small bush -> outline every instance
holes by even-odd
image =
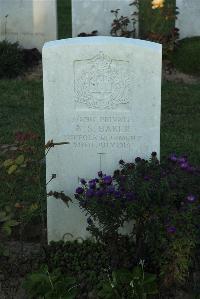
[[[186,38],[182,40],[180,40],[179,45],[179,46],[173,54],[172,57],[172,61],[175,67],[179,70],[185,73],[193,75],[197,75],[200,76],[200,37],[195,37],[191,38]]]
[[[180,287],[184,285],[187,280],[188,274],[192,266],[192,260],[195,260],[194,250],[198,247],[199,241],[199,223],[200,219],[199,206],[200,188],[199,184],[200,172],[199,167],[195,167],[190,164],[186,156],[179,157],[174,154],[170,155],[165,161],[159,162],[154,151],[150,160],[144,160],[139,157],[135,158],[135,163],[125,163],[122,159],[120,162],[120,168],[115,171],[113,176],[106,175],[101,172],[98,173],[98,178],[88,181],[81,179],[81,186],[77,187],[75,195],[79,202],[80,207],[90,216],[88,219],[88,230],[99,240],[109,244],[111,239],[119,240],[119,228],[127,222],[132,226],[130,238],[134,244],[135,252],[134,257],[136,261],[143,260],[147,261],[149,268],[153,269],[153,273],[159,273],[161,280],[161,284],[164,289],[168,289],[175,286]]]
[[[5,40],[4,40],[0,42],[0,78],[14,78],[23,73],[25,66],[23,58],[24,58],[23,52],[21,48],[17,42],[15,43],[11,43]]]

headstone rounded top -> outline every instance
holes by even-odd
[[[95,36],[93,37],[79,37],[64,39],[52,41],[45,43],[43,49],[45,48],[61,46],[68,45],[83,45],[92,44],[96,45],[101,44],[114,44],[118,45],[120,44],[127,45],[132,46],[130,45],[156,50],[160,52],[162,51],[162,45],[158,43],[148,41],[139,39],[128,38],[122,37],[102,36]]]

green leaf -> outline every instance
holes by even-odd
[[[2,229],[3,233],[7,235],[8,236],[10,236],[12,232],[11,228],[8,224],[7,226],[7,222],[5,222],[2,227]]]
[[[14,160],[10,159],[8,159],[4,161],[3,165],[5,168],[9,167],[14,164]]]
[[[0,222],[4,222],[7,218],[6,217],[6,212],[2,211],[1,213],[0,211]]]
[[[18,166],[14,164],[13,165],[9,167],[7,171],[10,176],[12,174],[17,170]]]
[[[24,162],[24,155],[19,155],[15,160],[15,164],[20,165],[22,165]]]
[[[13,219],[12,219],[8,221],[7,220],[6,225],[7,225],[11,227],[13,227],[19,225],[19,222]]]

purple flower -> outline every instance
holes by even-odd
[[[86,192],[86,197],[90,197],[88,198],[93,197],[94,193],[94,190],[92,189],[88,189]]]
[[[176,162],[178,159],[176,154],[172,154],[169,156],[169,160],[173,162]]]
[[[145,177],[144,175],[144,180],[147,181],[151,180],[150,179],[150,178],[147,174]]]
[[[196,196],[191,194],[187,196],[187,201],[191,203],[196,201]]]
[[[103,175],[102,171],[99,171],[98,174],[99,177],[102,177]]]
[[[81,187],[78,187],[76,190],[77,195],[78,194],[82,194],[84,191],[85,190]]]
[[[115,199],[116,198],[120,198],[122,194],[121,193],[120,191],[115,191],[114,194]]]
[[[90,225],[94,224],[93,223],[92,219],[90,217],[88,218],[87,219],[87,223]]]
[[[120,177],[120,181],[121,183],[125,182],[126,178],[126,176],[125,175],[121,175]]]
[[[174,226],[168,226],[167,228],[167,232],[170,234],[172,234],[176,233],[176,227]]]
[[[97,190],[95,194],[96,196],[101,197],[104,195],[105,195],[105,194],[104,190]]]
[[[188,165],[189,166],[187,162],[184,162],[180,164],[180,168],[184,170],[188,169]]]
[[[108,194],[113,194],[115,190],[115,187],[113,185],[109,185],[111,186],[108,186],[107,191]]]
[[[108,185],[110,185],[112,182],[112,177],[110,176],[105,176],[103,179],[104,183]]]
[[[81,184],[85,185],[86,184],[86,180],[84,179],[82,179],[80,180]]]
[[[95,178],[94,180],[90,180],[89,183],[89,188],[91,189],[95,189],[96,185],[96,183]]]
[[[135,160],[136,164],[137,163],[141,161],[141,158],[140,157],[136,157]]]
[[[191,173],[194,173],[196,170],[196,168],[192,166],[188,166],[187,171]]]
[[[186,156],[182,156],[178,158],[178,162],[181,163],[186,163],[187,161],[187,157]]]
[[[127,192],[126,194],[126,198],[129,202],[130,201],[135,199],[135,193],[130,191],[131,192]]]

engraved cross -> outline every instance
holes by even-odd
[[[103,156],[107,154],[105,153],[97,153],[99,156],[100,169],[98,170],[102,171],[102,168]]]

